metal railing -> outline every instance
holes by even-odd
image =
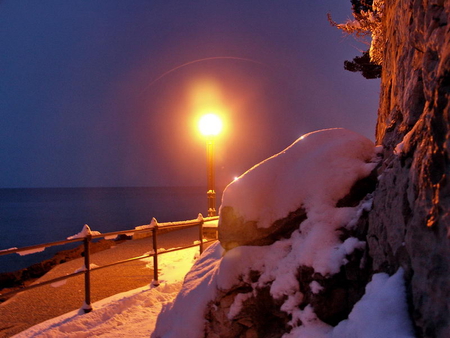
[[[83,270],[66,275],[26,286],[0,294],[0,298],[12,296],[17,293],[62,281],[79,275],[84,274],[84,288],[85,298],[82,310],[86,313],[92,311],[91,300],[91,279],[90,272],[117,265],[147,258],[153,257],[153,278],[152,285],[159,286],[158,273],[158,255],[164,254],[198,246],[201,254],[203,253],[204,245],[216,241],[216,239],[204,241],[203,236],[203,227],[204,223],[218,220],[218,216],[185,221],[175,222],[159,223],[155,221],[148,227],[137,227],[139,229],[125,230],[94,235],[89,234],[82,238],[78,238],[35,245],[19,248],[14,248],[0,251],[0,256],[22,252],[39,252],[48,247],[83,241],[84,251],[84,266]],[[116,261],[105,265],[100,266],[90,267],[90,243],[93,239],[102,238],[110,238],[114,236],[135,234],[140,233],[145,233],[149,234],[151,231],[153,252],[123,260]],[[157,241],[158,233],[163,232],[180,230],[195,226],[199,226],[199,243],[158,252]]]

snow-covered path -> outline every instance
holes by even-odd
[[[0,305],[0,338],[8,337],[26,329],[31,326],[80,308],[83,304],[84,294],[84,276],[76,276],[54,286],[48,285],[20,293]],[[94,302],[124,292],[148,285],[152,282],[153,272],[145,261],[140,260],[103,269],[92,273],[91,278],[92,290],[90,299]],[[125,242],[115,247],[92,255],[91,263],[99,266],[119,260],[141,255],[151,250],[153,240],[149,237]],[[158,244],[160,248],[173,248],[192,244],[198,238],[198,228],[190,228],[183,230],[161,234],[158,238]],[[42,281],[72,273],[83,266],[83,259],[79,258],[57,266],[38,281]]]
[[[161,255],[160,265],[161,271],[160,279],[161,283],[158,287],[146,286],[109,297],[93,304],[94,311],[87,314],[81,314],[76,310],[46,321],[28,329],[14,336],[22,338],[35,337],[149,337],[153,331],[157,317],[164,303],[171,301],[175,298],[181,286],[183,278],[190,268],[198,254],[198,248],[188,249]],[[147,260],[147,264],[152,265],[151,260]]]

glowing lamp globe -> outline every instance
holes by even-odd
[[[200,120],[199,121],[199,129],[201,133],[205,136],[215,136],[219,134],[222,128],[222,122],[220,118],[216,115],[214,114],[207,114],[203,116],[202,116]]]

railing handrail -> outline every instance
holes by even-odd
[[[43,248],[75,242],[79,241],[83,241],[84,245],[84,257],[85,261],[84,270],[58,277],[45,281],[30,285],[4,293],[0,293],[0,297],[8,297],[20,292],[46,285],[55,283],[69,278],[83,274],[85,275],[85,302],[82,308],[86,312],[93,311],[90,302],[90,272],[136,260],[153,257],[154,264],[153,269],[154,270],[153,285],[159,286],[158,276],[157,257],[158,255],[198,246],[200,247],[200,254],[203,250],[203,245],[216,240],[203,241],[203,224],[207,222],[218,220],[218,216],[211,217],[199,218],[191,220],[175,222],[157,223],[150,227],[138,229],[125,230],[105,233],[60,241],[46,243],[19,248],[13,248],[0,251],[0,255],[17,253],[23,251],[31,251]],[[153,242],[153,252],[123,260],[117,261],[97,267],[91,268],[89,262],[89,244],[92,239],[99,238],[104,238],[121,234],[142,233],[144,232],[152,232]],[[199,243],[167,250],[161,251],[157,248],[157,233],[159,229],[173,229],[174,231],[185,228],[193,227],[194,226],[200,226],[199,231]]]
[[[23,251],[32,251],[38,249],[67,244],[74,242],[79,242],[85,240],[82,236],[81,238],[68,239],[59,241],[43,243],[19,248],[15,247],[7,249],[0,249],[0,256],[5,255],[22,252]],[[213,217],[206,217],[201,220],[198,219],[182,221],[172,222],[156,223],[160,229],[164,229],[179,228],[179,227],[186,228],[199,225],[202,221],[204,223],[216,220],[218,220],[218,215]],[[148,227],[149,228],[138,229],[122,230],[113,232],[103,233],[96,235],[92,235],[92,239],[102,238],[121,235],[126,234],[142,233],[151,232],[152,228]]]

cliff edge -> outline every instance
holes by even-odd
[[[450,337],[450,213],[449,159],[450,37],[450,2],[443,0],[430,1],[424,0],[407,1],[403,0],[387,0],[385,4],[382,27],[385,38],[380,102],[376,132],[377,143],[383,145],[383,161],[379,173],[379,182],[374,194],[373,208],[369,215],[368,243],[374,270],[391,274],[401,266],[405,271],[409,304],[418,337]]]

